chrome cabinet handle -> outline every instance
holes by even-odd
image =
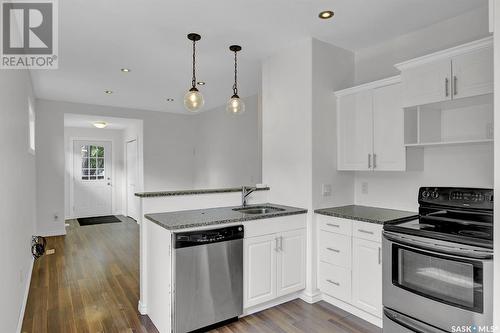
[[[280,239],[280,245],[279,250],[282,251],[283,251],[283,238],[281,235],[279,239]]]
[[[362,233],[369,234],[373,235],[374,233],[374,232],[361,229],[358,229],[358,231]]]
[[[449,95],[449,79],[447,78],[445,78],[445,96],[448,97]]]
[[[340,250],[335,249],[328,247],[327,246],[327,250],[338,253],[340,253]]]
[[[368,169],[371,169],[371,154],[368,154]]]
[[[377,164],[376,161],[377,155],[375,154],[373,154],[373,167],[374,169],[378,166],[375,165]]]
[[[453,85],[454,95],[457,95],[458,94],[457,81],[458,81],[457,76],[454,76],[454,80]]]
[[[329,279],[326,280],[326,281],[337,286],[340,286],[340,283],[333,281]]]
[[[279,247],[279,239],[277,236],[275,239],[275,251],[278,252],[279,252],[280,248]]]
[[[340,226],[338,225],[333,224],[329,223],[327,223],[327,225],[333,227],[340,228]]]
[[[378,264],[380,265],[382,261],[381,254],[381,247],[379,247],[378,250]]]

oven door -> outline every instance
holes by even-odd
[[[385,231],[383,242],[383,298],[384,306],[443,330],[452,331],[453,326],[492,325],[493,264],[491,251],[459,244],[413,236],[397,234]]]

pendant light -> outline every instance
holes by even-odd
[[[184,105],[187,110],[191,112],[197,112],[203,107],[204,103],[204,99],[202,95],[196,87],[197,82],[196,79],[196,42],[200,40],[201,36],[195,33],[191,33],[187,35],[187,38],[193,42],[192,68],[192,86],[190,90],[186,94],[184,97]]]
[[[234,52],[234,77],[233,94],[227,104],[226,110],[230,114],[236,115],[237,114],[242,114],[245,110],[245,105],[238,95],[237,76],[237,52],[241,51],[242,47],[238,45],[231,45],[229,48],[230,51]]]

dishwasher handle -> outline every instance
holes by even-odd
[[[174,249],[189,247],[206,245],[215,243],[224,242],[242,239],[244,238],[244,226],[242,225],[228,227],[215,229],[203,230],[187,232],[175,233],[173,235],[173,245]]]

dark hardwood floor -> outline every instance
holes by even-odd
[[[47,249],[56,249],[56,254],[46,255],[35,262],[22,331],[27,333],[118,332],[158,332],[147,316],[141,316],[137,310],[139,294],[139,227],[133,220],[121,218],[125,223],[85,226],[81,228],[75,220],[68,221],[67,236],[49,237]],[[329,332],[333,333],[356,332],[366,333],[381,332],[378,328],[362,320],[324,302],[310,305],[300,300],[296,300],[244,318],[236,322],[213,331],[214,332],[308,332],[312,333]]]

